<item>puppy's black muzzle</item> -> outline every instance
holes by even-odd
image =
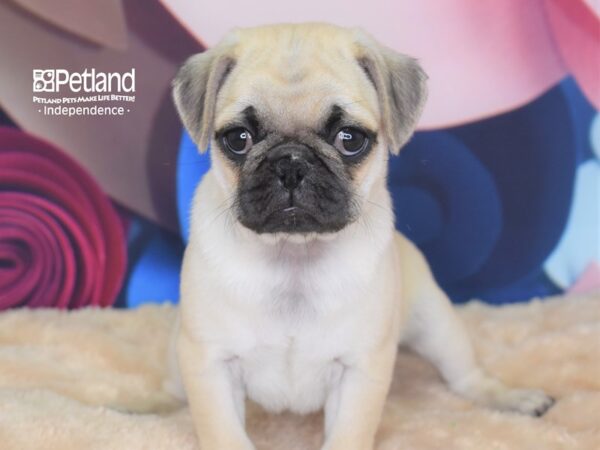
[[[339,231],[350,221],[350,187],[346,185],[347,181],[335,175],[313,148],[299,143],[285,143],[269,149],[264,153],[264,158],[251,173],[242,173],[238,195],[238,218],[243,225],[259,233],[319,233]]]

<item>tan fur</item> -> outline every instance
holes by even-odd
[[[193,58],[183,67],[174,84],[174,96],[184,123],[201,148],[213,132],[233,122],[249,105],[255,108],[271,130],[307,143],[327,119],[333,105],[339,105],[351,119],[379,135],[368,157],[350,172],[358,218],[337,233],[301,235],[292,232],[268,236],[256,234],[238,223],[232,201],[238,184],[237,168],[222,155],[217,142],[212,141],[212,167],[196,191],[192,213],[191,235],[182,270],[180,323],[174,341],[178,359],[172,366],[170,389],[187,397],[201,446],[208,449],[231,450],[255,449],[245,430],[245,396],[274,411],[290,410],[302,414],[325,408],[323,450],[371,450],[391,381],[398,344],[405,343],[433,362],[451,389],[479,403],[499,409],[532,414],[546,410],[552,402],[542,391],[511,389],[478,368],[467,334],[444,293],[436,284],[422,255],[411,243],[394,231],[393,214],[386,182],[388,153],[397,151],[411,135],[426,98],[425,77],[415,60],[383,47],[363,32],[321,24],[281,25],[235,31],[208,54]],[[332,146],[320,146],[321,157],[338,160],[342,158]]]

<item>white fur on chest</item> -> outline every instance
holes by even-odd
[[[376,309],[365,310],[358,300],[364,289],[360,274],[353,271],[348,279],[344,274],[335,274],[334,270],[344,270],[348,267],[324,267],[315,261],[311,264],[287,260],[276,267],[262,268],[255,262],[251,270],[244,271],[244,276],[232,276],[236,281],[223,289],[225,294],[219,300],[220,304],[199,301],[197,308],[198,325],[204,338],[216,342],[227,359],[234,379],[244,390],[248,397],[272,411],[290,410],[301,413],[313,411],[322,407],[330,390],[339,384],[346,359],[352,358],[353,351],[360,352],[361,344],[369,339],[361,334],[361,321],[370,313],[376,313]],[[243,263],[243,259],[238,259],[236,265]],[[226,286],[222,278],[219,284]],[[329,278],[338,279],[337,284]]]
[[[249,397],[267,409],[274,411],[290,410],[301,413],[311,412],[320,408],[324,403],[329,390],[338,384],[343,371],[342,363],[336,357],[340,351],[335,341],[329,340],[318,326],[301,333],[288,332],[282,327],[267,327],[254,335],[255,340],[252,346],[240,352],[231,363],[232,371],[244,388]]]

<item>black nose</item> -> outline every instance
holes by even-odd
[[[292,190],[298,187],[310,169],[315,159],[314,154],[311,150],[304,146],[300,145],[285,145],[270,150],[267,157],[271,164],[277,176],[281,181],[284,187],[288,190]]]

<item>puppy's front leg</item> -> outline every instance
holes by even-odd
[[[360,363],[355,366],[346,368],[343,373],[340,384],[330,392],[325,408],[325,434],[326,438],[323,450],[369,450],[373,448],[373,442],[381,417],[387,394],[390,386],[397,349],[394,341],[390,342],[372,355],[366,355]]]
[[[219,353],[208,345],[196,343],[183,329],[178,337],[177,348],[182,380],[185,386],[196,433],[202,450],[253,450],[254,448],[244,429],[244,395],[241,388],[234,379],[226,361],[219,357]]]

